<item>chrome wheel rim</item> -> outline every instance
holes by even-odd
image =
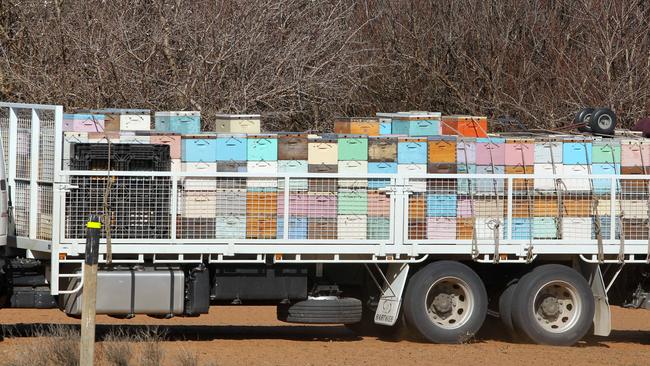
[[[425,300],[425,305],[429,319],[433,323],[437,326],[444,329],[455,329],[460,327],[466,323],[473,312],[475,301],[467,283],[459,278],[451,276],[439,279],[430,286],[427,292]]]
[[[602,129],[607,129],[611,127],[612,121],[611,117],[608,115],[603,115],[599,117],[597,122],[599,127]]]
[[[569,283],[564,281],[550,281],[540,287],[535,296],[532,311],[534,315],[534,319],[541,328],[548,332],[555,333],[563,333],[568,331],[576,325],[582,313],[583,305],[575,287]]]

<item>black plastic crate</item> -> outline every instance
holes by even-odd
[[[171,162],[170,149],[169,145],[141,144],[120,144],[110,144],[110,169],[116,171],[170,171],[171,167]],[[70,160],[70,169],[75,170],[107,170],[109,159],[109,144],[101,143],[80,143],[73,145],[73,149]]]

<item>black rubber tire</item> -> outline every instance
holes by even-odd
[[[592,109],[587,107],[582,109],[576,113],[574,120],[575,124],[582,124],[586,126],[589,126],[589,121],[594,111],[593,107]]]
[[[293,323],[318,324],[347,324],[360,322],[362,318],[362,305],[360,300],[353,298],[338,298],[340,299],[322,300],[310,299],[298,302],[294,304],[281,304],[277,306],[277,319],[284,322]]]
[[[606,135],[613,135],[615,130],[616,124],[616,114],[608,108],[599,108],[594,111],[591,117],[589,124],[592,132],[594,133]],[[609,122],[607,125],[600,126],[600,121]]]
[[[406,316],[407,323],[426,340],[435,343],[464,343],[474,336],[481,327],[486,318],[488,301],[486,289],[482,281],[474,271],[464,264],[453,261],[437,261],[429,264],[418,271],[409,281],[403,301],[403,309]],[[464,281],[472,295],[475,303],[471,314],[464,324],[454,329],[443,329],[430,320],[427,310],[426,301],[427,294],[431,286],[438,280],[450,276],[455,277]]]
[[[512,308],[512,319],[518,334],[537,344],[561,346],[569,346],[574,344],[584,337],[592,326],[595,309],[595,302],[589,285],[583,276],[573,269],[567,266],[555,264],[549,264],[538,267],[526,275],[519,281],[513,297]],[[539,326],[535,318],[534,307],[535,296],[545,283],[556,280],[560,280],[570,284],[575,287],[576,293],[583,305],[582,312],[573,327],[562,333],[550,333]]]
[[[513,323],[512,316],[512,306],[514,294],[517,286],[517,281],[507,286],[499,298],[499,313],[500,319],[507,333],[511,340],[515,341],[519,339],[519,337]]]

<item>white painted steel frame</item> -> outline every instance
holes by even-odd
[[[58,245],[52,245],[60,242],[60,232],[56,217],[61,208],[60,195],[57,194],[57,182],[61,181],[60,171],[61,173],[62,135],[63,106],[0,102],[0,108],[7,109],[9,113],[8,139],[8,155],[5,159],[7,163],[7,184],[12,187],[12,202],[16,202],[16,180],[29,182],[30,187],[29,192],[29,236],[16,238],[16,246],[22,249],[45,252],[50,252],[51,262],[52,293],[58,293],[59,264]],[[38,229],[38,219],[39,197],[38,185],[39,181],[39,164],[45,163],[39,160],[40,139],[41,137],[39,111],[48,111],[54,113],[54,144],[53,195],[52,210],[53,216],[51,241],[37,239]],[[30,176],[29,180],[17,179],[16,163],[17,153],[18,119],[17,110],[30,110]]]
[[[185,172],[146,172],[146,176],[172,178],[173,186],[177,186],[177,180],[184,177],[245,178],[272,178],[283,179],[287,188],[291,179],[320,178],[355,179],[391,179],[391,185],[384,190],[391,196],[390,217],[392,224],[390,230],[390,240],[361,240],[271,239],[178,239],[172,232],[172,239],[113,239],[115,253],[148,254],[160,253],[171,254],[223,254],[227,255],[242,254],[373,254],[378,256],[415,257],[430,254],[471,254],[472,240],[445,240],[425,239],[411,240],[407,238],[408,212],[409,177],[391,175],[321,174],[300,173],[296,174],[208,173]],[[534,239],[535,249],[533,254],[597,254],[597,239]],[[508,219],[512,218],[512,202],[514,195],[511,187],[514,179],[532,179],[540,176],[526,174],[429,174],[410,177],[418,179],[505,179],[508,185],[507,196]],[[530,240],[512,239],[512,230],[509,226],[506,237],[500,242],[499,253],[525,257]],[[611,205],[610,209],[613,213],[617,198],[615,193],[617,180],[650,180],[650,175],[590,175],[579,179],[610,179],[612,183],[610,189]],[[648,240],[626,240],[624,254],[644,255],[648,252]],[[621,243],[614,236],[615,225],[610,225],[610,239],[603,239],[605,254],[617,254]],[[65,252],[73,255],[83,252],[83,244],[78,240],[62,238],[60,245]],[[494,246],[491,239],[477,239],[479,254],[493,254]],[[106,172],[90,171],[62,171],[61,176],[105,176]],[[143,172],[112,172],[112,176],[144,176]],[[57,223],[61,228],[65,226],[65,214],[62,206]],[[543,177],[545,179],[576,179],[568,176]],[[284,189],[284,201],[288,208],[289,190]],[[177,199],[175,189],[171,194],[173,202]],[[172,213],[175,217],[176,204],[172,202]],[[282,235],[288,236],[287,224]],[[58,191],[63,201],[64,191]],[[284,216],[286,220],[289,214],[285,209]],[[610,216],[610,220],[615,220],[616,216]],[[171,220],[173,227],[176,220]]]

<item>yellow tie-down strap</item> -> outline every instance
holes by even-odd
[[[102,225],[101,226],[101,222],[96,222],[90,221],[88,222],[87,223],[87,228],[92,229],[101,229]]]

